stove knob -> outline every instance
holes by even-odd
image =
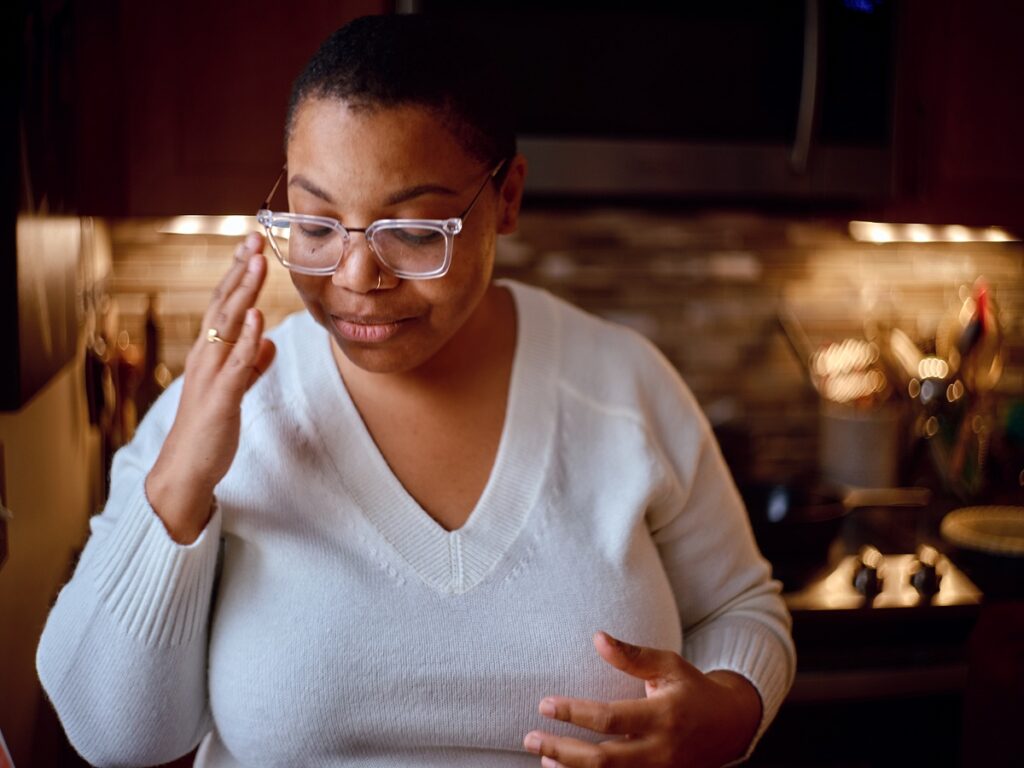
[[[881,574],[882,554],[873,547],[865,547],[862,551],[853,576],[853,585],[856,591],[868,598],[872,598],[881,592],[883,584],[883,579]]]
[[[923,596],[934,596],[939,590],[941,578],[938,572],[938,563],[940,556],[937,550],[924,544],[919,548],[915,559],[911,565],[911,575],[910,580],[913,587]]]

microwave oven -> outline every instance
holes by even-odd
[[[480,3],[451,0],[408,0],[397,4],[396,11],[452,16],[486,36],[506,68],[510,92],[495,97],[515,99],[519,118],[519,144],[529,163],[527,193],[533,197],[642,199],[883,201],[891,194],[891,156],[897,11],[892,0],[710,0],[672,4],[645,2],[572,4],[523,0]]]

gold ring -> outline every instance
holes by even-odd
[[[375,290],[380,290],[381,287],[382,275],[379,271],[378,274],[378,281]]]
[[[210,343],[216,342],[225,344],[232,347],[236,342],[229,341],[220,336],[216,328],[210,327],[207,332],[206,339]]]

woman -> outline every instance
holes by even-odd
[[[76,749],[96,764],[156,764],[199,748],[196,765],[712,766],[746,756],[777,710],[794,674],[789,619],[706,422],[684,384],[654,348],[633,333],[593,318],[539,290],[491,279],[497,235],[515,231],[526,168],[482,60],[482,44],[418,16],[362,18],[332,35],[295,84],[286,132],[288,208],[268,200],[259,214],[269,240],[250,234],[215,292],[182,378],[172,384],[113,463],[111,497],[47,623],[37,656],[40,676]],[[264,337],[261,313],[253,307],[265,275],[268,246],[288,268],[306,307]]]

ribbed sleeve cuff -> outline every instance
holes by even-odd
[[[762,622],[739,616],[730,616],[687,636],[684,640],[684,657],[703,672],[722,670],[736,672],[751,682],[759,693],[762,704],[762,718],[758,728],[743,757],[728,765],[736,765],[748,759],[759,741],[775,717],[792,683],[795,672],[791,647]]]
[[[100,597],[114,619],[127,634],[148,645],[163,647],[187,644],[200,635],[206,627],[218,555],[221,526],[221,512],[215,500],[210,522],[192,544],[182,545],[173,540],[146,498],[142,482],[137,491],[127,500],[114,524],[87,562],[82,562],[97,586]]]

